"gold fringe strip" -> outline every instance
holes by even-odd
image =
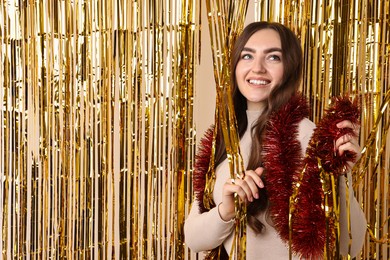
[[[227,1],[207,0],[206,4],[208,16],[212,51],[213,55],[214,75],[216,83],[216,92],[215,129],[213,144],[215,148],[215,139],[219,125],[221,126],[223,136],[225,141],[227,156],[229,163],[231,178],[236,178],[245,174],[245,169],[240,151],[237,127],[232,97],[232,87],[230,83],[230,64],[225,62],[230,60],[232,46],[244,24],[248,1]],[[240,202],[236,195],[235,200],[236,217],[235,234],[232,249],[230,256],[231,259],[246,259],[246,208],[245,204]],[[213,147],[211,158],[212,163],[210,166],[205,189],[205,206],[209,207],[214,204],[212,201],[212,194],[215,181],[214,162],[214,149]]]

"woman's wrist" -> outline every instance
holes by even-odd
[[[229,222],[233,220],[235,216],[235,212],[234,211],[232,212],[227,212],[222,202],[218,205],[218,212],[221,219],[225,222]]]

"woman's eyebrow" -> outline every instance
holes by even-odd
[[[274,48],[269,48],[264,50],[263,52],[265,53],[278,52],[282,52],[282,49],[277,47],[272,47]],[[244,51],[254,53],[256,52],[255,49],[247,47],[244,47],[242,51]]]
[[[253,48],[245,47],[241,50],[244,51],[254,53],[256,52]]]
[[[278,52],[282,52],[282,49],[277,47],[272,48],[266,49],[265,48],[264,53]]]

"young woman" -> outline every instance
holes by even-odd
[[[209,131],[203,141],[203,149],[197,156],[198,163],[195,165],[194,186],[196,197],[184,227],[186,244],[194,251],[199,252],[222,248],[222,255],[230,254],[234,235],[235,216],[234,195],[237,194],[241,201],[247,202],[247,259],[288,259],[290,251],[288,237],[289,228],[288,217],[288,197],[283,198],[284,211],[277,212],[279,206],[277,200],[279,189],[283,190],[273,176],[280,173],[278,163],[284,167],[288,191],[291,196],[293,182],[300,178],[290,177],[302,166],[305,153],[316,127],[307,117],[307,104],[297,91],[302,77],[302,52],[300,44],[294,33],[282,24],[265,22],[255,22],[246,27],[236,42],[232,54],[232,83],[234,87],[233,96],[240,140],[241,153],[247,170],[241,178],[231,179],[222,134],[218,134],[215,156],[215,180],[212,198],[216,206],[207,209],[203,202],[205,179],[211,151],[210,147],[213,131]],[[353,258],[360,252],[365,237],[366,221],[363,213],[353,194],[350,173],[347,173],[348,187],[344,175],[339,178],[340,210],[340,254],[350,254]],[[354,154],[347,164],[350,169],[360,154],[358,140],[359,126],[350,120],[341,120],[335,126],[336,130],[349,129],[350,133],[337,138],[334,143],[334,152],[341,156],[345,154]],[[279,156],[267,142],[279,130],[288,130],[286,135],[277,138],[291,140],[286,147],[282,148],[281,154],[289,151],[284,160],[274,159]],[[294,259],[323,257],[323,245],[314,243],[312,251],[311,246],[301,252],[299,241],[293,248]],[[305,245],[311,241],[324,241],[323,233],[308,231],[309,235]],[[278,113],[288,118],[295,113],[291,111],[298,111],[292,120],[283,120],[277,124],[271,123],[274,114]],[[275,125],[280,129],[267,130],[268,125]],[[324,221],[320,220],[318,230],[325,226]],[[302,220],[301,226],[312,225]],[[315,216],[320,214],[313,209],[311,213]],[[322,205],[314,205],[316,209],[321,209]],[[202,159],[207,164],[201,166]],[[353,216],[348,222],[348,214]]]

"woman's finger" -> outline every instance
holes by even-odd
[[[258,169],[258,172],[254,171],[249,171],[247,172],[247,176],[245,179],[247,182],[252,191],[253,196],[257,199],[259,198],[259,193],[258,189],[260,188],[264,188],[264,186],[263,182],[260,177],[262,173],[262,169],[260,172]]]
[[[224,190],[223,191],[223,195],[225,196],[229,196],[233,197],[235,193],[236,194],[240,197],[241,201],[250,201],[249,198],[249,196],[247,194],[249,193],[250,189],[247,184],[244,184],[244,181],[239,179],[229,179],[225,184]]]
[[[360,146],[359,146],[357,138],[348,134],[337,139],[335,143],[335,150],[337,150],[341,156],[345,151],[350,151],[355,153],[359,153],[360,151]]]
[[[343,144],[338,147],[338,151],[339,155],[343,155],[344,153],[344,152],[348,151],[352,152],[357,153],[355,145],[351,144],[353,143],[348,142]]]
[[[264,171],[264,168],[263,167],[260,167],[256,168],[254,172],[256,173],[257,177],[254,178],[256,183],[258,187],[263,188],[264,188],[264,184],[261,178],[262,175]]]
[[[340,146],[349,142],[352,140],[352,136],[348,134],[347,134],[345,135],[344,135],[337,139],[335,143],[335,150],[338,150]]]
[[[257,199],[259,198],[258,187],[258,186],[255,179],[253,178],[260,178],[252,171],[247,172],[245,180],[245,181],[250,189],[250,197],[254,197],[249,201],[253,201],[253,198]]]
[[[256,186],[253,181],[253,179],[249,176],[247,175],[244,180],[238,179],[235,180],[236,186],[238,186],[245,192],[246,198],[247,201],[252,202],[254,197],[254,190],[257,189],[252,187],[256,187]]]
[[[358,136],[360,131],[360,126],[359,124],[355,124],[350,121],[351,120],[344,120],[340,122],[336,125],[339,128],[348,128],[352,129],[355,135]]]

